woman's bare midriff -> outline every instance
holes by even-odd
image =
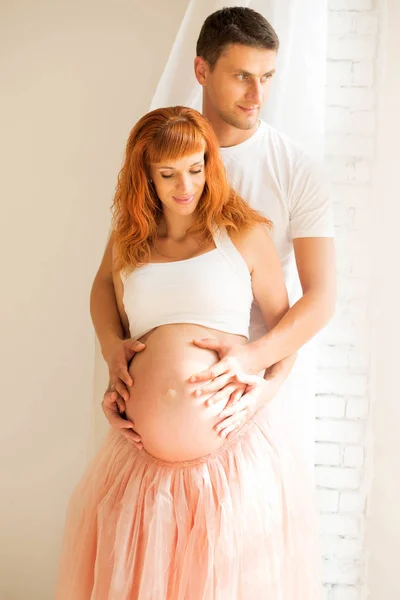
[[[142,338],[146,345],[146,349],[135,355],[129,369],[134,383],[126,409],[127,418],[134,422],[135,429],[141,437],[145,450],[157,458],[168,461],[181,461],[192,460],[214,452],[224,443],[224,439],[217,435],[213,428],[218,421],[218,415],[223,410],[225,402],[220,402],[211,406],[206,406],[207,395],[196,397],[193,393],[199,384],[188,383],[190,376],[208,368],[219,361],[216,352],[197,347],[191,342],[195,338],[214,338],[232,343],[246,343],[246,338],[191,324],[172,324],[158,327]]]

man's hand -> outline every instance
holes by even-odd
[[[102,407],[104,413],[111,426],[116,430],[120,431],[121,434],[137,448],[141,450],[143,447],[140,436],[134,431],[134,423],[122,417],[121,414],[125,412],[125,402],[114,389],[110,385],[103,396]]]
[[[219,435],[224,438],[229,438],[232,433],[252,418],[257,411],[273,398],[273,394],[269,384],[265,379],[259,376],[244,375],[238,377],[243,384],[247,384],[245,392],[238,401],[232,401],[232,396],[219,416],[220,420],[214,428]]]
[[[211,404],[221,400],[223,394],[229,390],[229,395],[233,393],[241,388],[243,393],[243,385],[239,380],[242,375],[255,373],[257,368],[254,364],[254,354],[251,352],[249,344],[245,345],[238,344],[232,346],[222,343],[215,339],[207,339],[193,339],[194,344],[199,347],[216,351],[221,360],[210,368],[199,373],[192,375],[189,380],[191,383],[206,382],[210,382],[196,389],[193,395],[198,396],[205,394],[215,394],[208,400],[207,404]],[[236,393],[234,397],[238,401]]]
[[[145,344],[133,339],[129,339],[120,341],[115,345],[108,361],[110,379],[109,386],[104,395],[102,403],[102,408],[105,415],[111,426],[115,429],[121,432],[124,437],[131,442],[139,449],[144,448],[140,437],[134,430],[134,424],[126,419],[122,416],[126,410],[126,403],[129,399],[130,395],[128,388],[133,386],[133,380],[129,373],[128,366],[135,354],[145,349]]]
[[[109,369],[110,383],[110,390],[118,393],[120,398],[116,400],[122,413],[125,411],[125,402],[129,400],[130,393],[127,386],[133,387],[133,380],[129,373],[128,368],[129,363],[137,352],[142,352],[145,348],[145,344],[139,341],[132,339],[126,339],[118,342],[114,347],[107,361]]]

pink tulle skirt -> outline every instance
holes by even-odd
[[[316,600],[321,598],[316,540],[316,515],[313,484],[309,472],[292,443],[292,437],[269,418],[268,406],[242,428],[215,453],[192,461],[171,463],[156,459],[143,450],[139,451],[112,429],[70,500],[57,582],[56,600]]]

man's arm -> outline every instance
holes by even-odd
[[[93,282],[90,298],[90,309],[92,321],[100,344],[103,357],[108,362],[116,343],[124,339],[124,330],[118,309],[114,287],[112,269],[112,235],[110,237],[99,268]]]
[[[210,381],[205,386],[196,392],[199,396],[202,392],[218,392],[228,381],[240,374],[239,382],[244,374],[252,376],[266,369],[265,378],[268,382],[271,397],[277,392],[294,364],[296,348],[287,356],[280,356],[268,363],[264,346],[260,341],[244,344],[222,344],[217,340],[204,339],[206,340],[193,340],[196,345],[215,350],[219,355],[221,361],[206,370],[193,376],[190,380],[194,382]],[[237,240],[238,248],[247,263],[251,273],[253,294],[267,326],[271,332],[285,317],[289,308],[289,303],[280,261],[277,252],[269,235],[263,226],[256,226],[252,231]],[[221,396],[216,393],[216,401]]]
[[[113,272],[113,241],[111,236],[109,240],[100,266],[93,283],[90,298],[90,310],[93,323],[101,348],[102,354],[109,367],[110,375],[110,384],[126,401],[129,397],[127,386],[132,386],[133,382],[128,370],[128,365],[135,353],[144,349],[145,345],[141,342],[129,338],[129,329],[128,320],[124,311],[122,301],[123,287],[121,281],[116,279],[120,275]],[[118,291],[117,295],[116,284]]]
[[[126,339],[128,328],[127,321],[124,325],[118,303],[113,275],[113,241],[111,235],[93,283],[90,298],[90,309],[92,320],[101,348],[102,354],[109,368],[110,380],[109,386],[104,395],[102,406],[104,413],[110,424],[137,447],[142,448],[140,437],[134,430],[133,424],[120,416],[125,410],[125,403],[129,398],[128,386],[132,386],[133,382],[128,370],[128,363],[135,353],[144,349],[145,345],[135,340]]]

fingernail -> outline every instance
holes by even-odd
[[[195,396],[197,396],[197,397],[201,395],[202,394],[202,390],[198,389],[195,391]]]
[[[197,378],[195,376],[191,376],[189,381],[191,382],[195,382]]]

